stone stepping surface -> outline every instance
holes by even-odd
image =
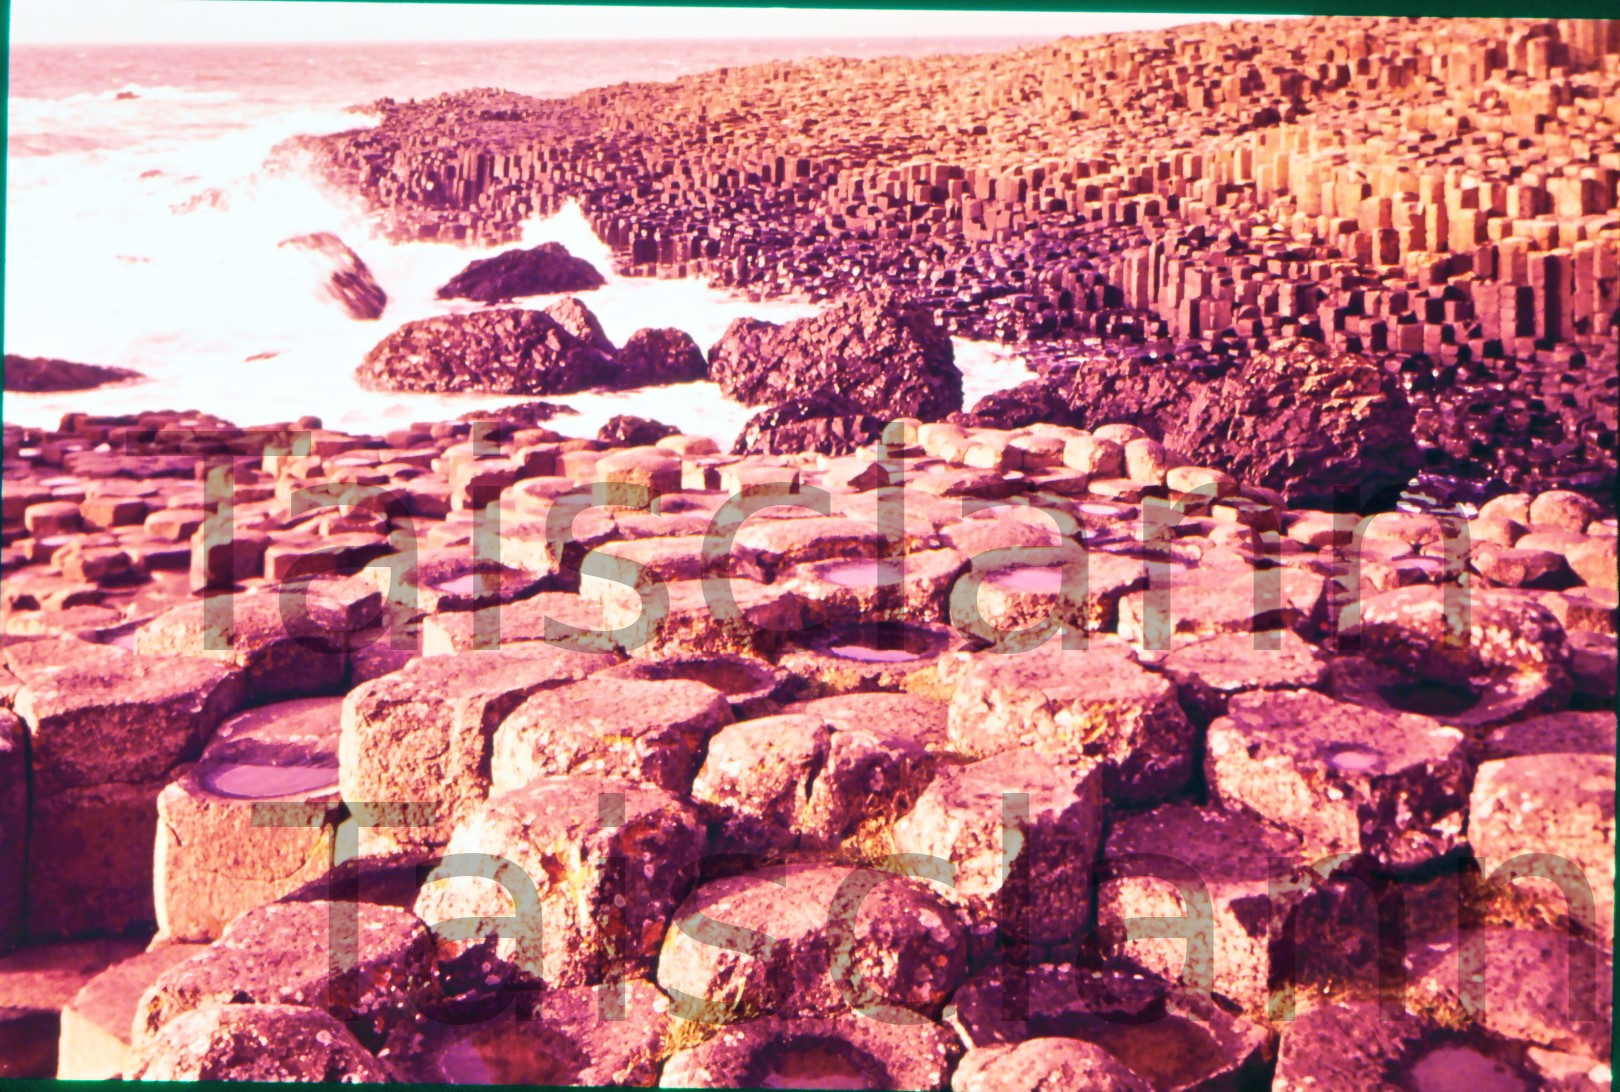
[[[908,422],[850,455],[733,455],[665,436],[661,455],[520,429],[473,446],[465,421],[354,437],[301,422],[255,431],[260,458],[240,458],[226,544],[184,441],[115,475],[80,461],[120,430],[163,423],[74,417],[35,455],[7,462],[4,532],[6,643],[0,649],[0,863],[17,882],[0,887],[0,1057],[21,1075],[868,1088],[1335,1086],[1376,1071],[1418,1088],[1451,1071],[1534,1086],[1605,1087],[1612,965],[1616,620],[1613,521],[1571,494],[1507,495],[1469,518],[1306,510],[1107,428],[1056,433],[1078,464],[1106,440],[1124,452],[1098,492],[1079,466],[1060,492],[1026,472],[980,467],[982,449],[1056,454],[1053,429],[926,431]],[[342,487],[362,461],[385,486],[418,497],[501,464],[482,507],[340,505],[294,516],[291,487]],[[129,565],[65,573],[60,550],[107,536]],[[739,516],[721,483],[767,483],[766,506]],[[343,556],[299,570],[283,557],[337,539]],[[596,459],[517,459],[518,449],[565,444]],[[601,490],[651,468],[636,496]],[[577,537],[546,532],[554,509]],[[107,498],[145,503],[143,522]]]

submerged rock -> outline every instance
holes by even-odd
[[[90,390],[104,385],[148,378],[140,372],[125,368],[85,364],[49,358],[33,358],[5,353],[3,374],[0,378],[0,387],[9,392],[41,393]]]
[[[339,303],[354,318],[362,320],[377,320],[386,308],[387,296],[364,261],[335,234],[322,232],[287,239],[278,245],[310,252],[331,269],[323,285],[325,293]]]
[[[591,290],[603,286],[604,278],[590,263],[571,254],[560,243],[548,242],[530,249],[512,249],[490,258],[472,262],[437,291],[440,299],[463,298],[488,303],[500,302],[523,296]]]

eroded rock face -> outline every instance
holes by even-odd
[[[48,358],[33,358],[7,353],[4,357],[3,388],[14,393],[33,392],[37,393],[87,390],[109,384],[146,378],[142,373],[124,368],[84,364]]]
[[[868,292],[841,299],[816,316],[779,325],[751,319],[736,319],[709,353],[709,373],[728,396],[751,406],[811,395],[837,395],[846,398],[862,412],[891,417],[906,416],[934,420],[961,408],[961,381],[948,336],[926,313],[910,308],[890,293]]]
[[[312,255],[327,271],[322,286],[323,291],[347,311],[352,318],[363,320],[379,319],[386,307],[387,296],[364,261],[337,236],[327,231],[288,239],[278,245],[305,251]]]
[[[461,315],[445,315],[407,323],[373,347],[355,373],[361,385],[369,389],[441,393],[471,391],[490,393],[543,395],[567,393],[598,387],[615,388],[614,371],[605,353],[544,311],[497,309]]]
[[[473,261],[436,291],[440,299],[463,298],[488,303],[502,302],[519,297],[564,292],[577,292],[599,288],[605,281],[601,274],[588,262],[571,254],[561,243],[547,242],[533,248],[509,250],[490,258]]]

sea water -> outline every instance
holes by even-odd
[[[356,195],[325,185],[307,159],[285,149],[289,137],[352,130],[378,122],[366,106],[384,95],[407,100],[481,85],[552,97],[630,79],[666,79],[719,66],[823,55],[874,56],[1008,48],[1013,41],[902,40],[232,46],[18,47],[10,55],[4,352],[135,368],[148,380],[86,392],[5,396],[5,421],[51,428],[65,412],[122,413],[161,409],[197,409],[247,426],[317,414],[329,428],[376,433],[527,399],[479,395],[411,395],[360,390],[352,374],[369,348],[406,321],[475,308],[471,302],[438,300],[434,291],[470,261],[498,252],[446,243],[386,241]],[[614,275],[609,251],[572,205],[556,215],[524,224],[520,246],[557,240],[607,275],[605,287],[580,295],[617,343],[641,327],[677,326],[706,349],[740,316],[782,321],[815,313],[814,304],[791,300],[750,302],[699,282]],[[726,400],[713,383],[550,398],[578,411],[553,422],[564,433],[589,436],[614,413],[646,415],[727,446],[754,410]],[[287,238],[322,231],[337,233],[366,262],[390,299],[380,321],[356,321],[321,291],[326,271],[305,252],[277,245]],[[1016,355],[1001,346],[956,341],[968,402],[1029,377]],[[556,297],[520,301],[539,308]]]

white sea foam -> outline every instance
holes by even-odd
[[[292,135],[357,128],[376,122],[372,115],[217,90],[130,83],[114,90],[11,99],[5,286],[5,352],[136,368],[151,381],[88,392],[54,395],[11,394],[3,400],[6,421],[53,427],[64,412],[124,413],[156,409],[194,409],[248,425],[318,413],[331,427],[374,432],[526,399],[473,395],[451,397],[362,391],[352,378],[355,367],[377,341],[406,321],[472,308],[467,301],[438,301],[435,290],[470,261],[496,253],[439,242],[386,242],[355,196],[331,191],[297,158],[269,154]],[[605,272],[607,285],[582,297],[617,343],[644,326],[683,328],[706,350],[738,316],[779,321],[814,313],[814,305],[789,301],[752,303],[694,281],[613,275],[611,254],[574,206],[554,216],[525,224],[522,246],[555,239]],[[725,400],[711,383],[555,398],[580,412],[556,421],[560,431],[588,435],[616,412],[652,417],[727,445],[753,410]],[[364,259],[390,298],[380,322],[355,321],[320,291],[324,272],[306,253],[277,245],[289,237],[323,231],[336,233]],[[970,405],[983,394],[1028,377],[1001,347],[957,342]],[[535,297],[519,305],[543,306],[555,297]]]

